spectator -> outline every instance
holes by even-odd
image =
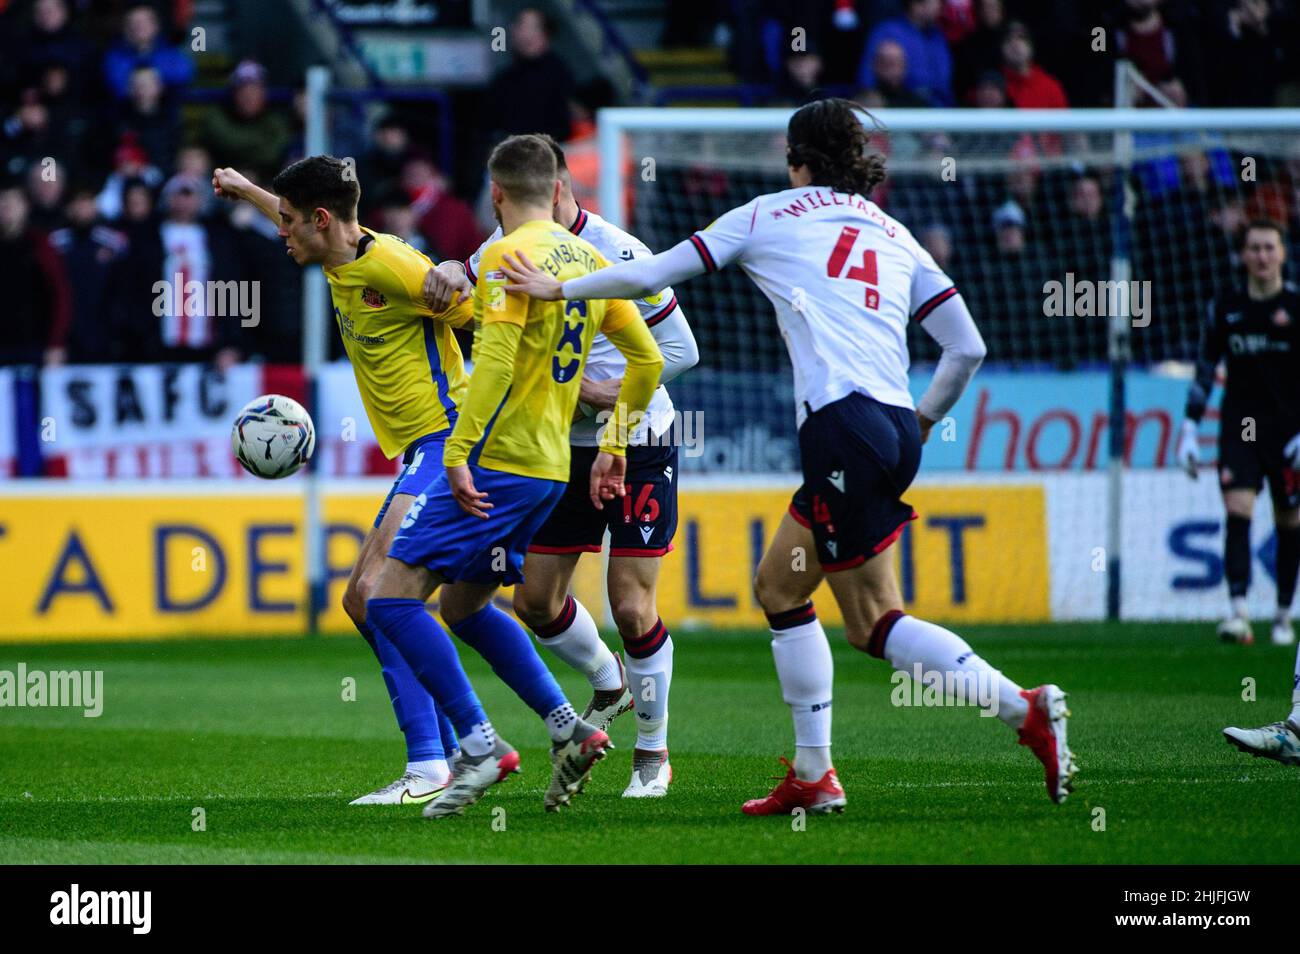
[[[411,152],[411,137],[409,129],[396,115],[389,113],[374,127],[369,147],[358,162],[358,179],[363,184],[362,197],[363,211],[374,209],[378,205],[369,196],[381,197],[399,185],[403,167]]]
[[[777,85],[777,97],[779,101],[796,105],[801,105],[816,97],[824,70],[824,61],[819,53],[808,51],[791,53],[784,61],[783,72]]]
[[[26,178],[26,184],[29,203],[28,221],[31,226],[47,235],[64,225],[65,221],[63,206],[65,187],[68,178],[67,165],[55,162],[43,162],[29,166]]]
[[[172,89],[188,85],[194,78],[194,64],[180,48],[168,45],[161,33],[159,18],[153,6],[141,2],[129,8],[125,16],[122,39],[107,52],[104,59],[104,76],[110,92],[115,99],[122,100],[128,95],[130,78],[133,70],[139,66],[151,66],[157,70],[165,86]]]
[[[99,129],[94,112],[85,99],[73,90],[70,69],[61,63],[50,63],[44,67],[40,75],[40,95],[48,114],[51,133],[51,153],[62,158],[75,168],[81,168],[98,159],[93,154]]]
[[[1178,107],[1205,103],[1203,75],[1199,47],[1194,33],[1181,24],[1168,24],[1161,8],[1163,0],[1125,0],[1124,24],[1116,34],[1116,47],[1119,55],[1130,60],[1147,81],[1155,86]],[[1137,101],[1140,106],[1156,105],[1144,92]]]
[[[49,110],[41,100],[38,89],[30,88],[22,92],[16,109],[0,127],[0,158],[4,159],[0,174],[15,177],[25,175],[28,167],[55,153],[57,137],[50,123]]]
[[[1215,20],[1214,43],[1224,51],[1217,64],[1214,83],[1210,85],[1212,105],[1223,107],[1261,107],[1274,105],[1276,90],[1283,78],[1288,51],[1277,22],[1280,18],[1270,7],[1268,0],[1236,0]]]
[[[1053,353],[1053,344],[1060,341],[1060,328],[1046,324],[1042,316],[1044,285],[1053,275],[1050,265],[1038,245],[1030,240],[1027,215],[1016,201],[1009,200],[997,208],[992,217],[992,241],[987,242],[979,269],[979,280],[971,290],[974,300],[972,312],[989,326],[990,337],[1002,343],[1001,353],[1010,360],[1031,359],[1036,356]],[[1071,353],[1063,348],[1059,353]]]
[[[116,333],[112,323],[112,312],[108,303],[110,286],[115,272],[127,249],[127,237],[99,221],[94,189],[83,185],[72,189],[66,210],[67,226],[51,233],[50,242],[63,261],[70,285],[71,301],[71,319],[68,340],[68,361],[76,363],[91,363],[120,359],[122,336]]]
[[[239,64],[230,76],[230,98],[221,109],[210,110],[205,116],[199,140],[209,151],[216,166],[235,166],[252,169],[268,180],[278,172],[290,142],[291,132],[287,118],[268,106],[265,68],[254,61],[246,60]]]
[[[0,341],[0,365],[18,365],[61,364],[67,354],[64,349],[70,318],[70,305],[67,276],[62,263],[44,233],[32,227],[28,219],[29,207],[27,196],[19,184],[0,185],[0,281],[5,288],[21,290],[19,294],[11,295],[5,310],[5,332]]]
[[[379,230],[398,237],[421,252],[430,253],[428,242],[418,229],[416,216],[414,208],[400,189],[390,189],[380,195],[374,206]]]
[[[871,91],[879,96],[879,104],[884,107],[901,108],[922,108],[931,105],[928,101],[904,85],[908,67],[906,52],[901,44],[893,40],[886,39],[877,44],[872,64],[873,78],[870,85]]]
[[[1013,22],[1007,25],[1002,45],[1003,73],[1008,99],[1014,107],[1022,109],[1049,108],[1068,108],[1068,103],[1064,91],[1059,82],[1034,62],[1033,40],[1023,23]]]
[[[976,108],[997,109],[1008,107],[1008,102],[1005,79],[1000,71],[986,71],[976,80],[970,91],[970,104]]]
[[[980,77],[991,71],[1000,71],[1003,62],[1002,44],[1006,23],[1005,6],[1003,0],[976,0],[974,5],[975,27],[962,41],[953,47],[954,71],[954,84],[959,102],[965,103],[971,99],[973,89]]]
[[[141,65],[132,71],[129,83],[127,101],[120,106],[120,114],[114,129],[114,141],[120,143],[127,134],[144,152],[149,162],[165,174],[171,171],[179,139],[179,129],[177,116],[158,71],[153,66]]]
[[[121,190],[121,218],[117,226],[126,238],[126,249],[119,259],[106,295],[110,326],[118,330],[117,359],[127,362],[157,361],[161,355],[160,320],[153,315],[154,285],[162,277],[164,255],[153,189],[141,179],[133,179],[123,183]]]
[[[238,337],[240,325],[238,316],[207,314],[206,291],[210,282],[223,282],[241,279],[239,256],[232,231],[220,220],[200,221],[199,214],[206,183],[198,178],[176,175],[163,188],[164,217],[160,226],[163,260],[162,274],[156,277],[169,285],[161,319],[161,339],[164,358],[170,361],[216,361],[219,366],[227,366],[237,358],[232,344]],[[203,301],[196,301],[188,295],[193,286],[204,290]]]
[[[936,106],[950,106],[954,103],[952,91],[952,62],[947,42],[937,24],[943,0],[906,0],[904,16],[883,21],[869,35],[859,72],[861,86],[872,88],[875,79],[874,68],[877,46],[887,40],[894,40],[904,49],[908,69],[905,81],[906,87]]]
[[[517,14],[510,28],[508,47],[512,58],[510,63],[494,77],[487,92],[485,116],[491,116],[491,129],[499,136],[545,131],[561,143],[569,138],[571,127],[570,101],[574,93],[574,80],[567,66],[550,48],[553,26],[549,16],[536,8],[526,7]]]
[[[68,71],[70,91],[74,97],[80,98],[88,94],[93,72],[98,65],[99,57],[94,45],[77,31],[72,23],[67,0],[37,0],[32,9],[32,31],[21,39],[21,46],[15,48],[17,62],[23,63],[23,70],[29,77],[52,65],[60,65]]]
[[[158,168],[150,164],[149,158],[131,134],[127,132],[114,150],[113,169],[97,199],[100,214],[107,221],[115,221],[123,213],[123,193],[125,184],[135,180],[140,180],[151,189],[155,189],[163,183],[164,177]]]
[[[403,169],[401,185],[409,198],[418,229],[428,242],[431,256],[438,260],[448,259],[465,260],[478,248],[484,236],[470,207],[451,192],[446,178],[428,157],[417,155],[409,159]]]
[[[1103,280],[1108,277],[1113,248],[1110,223],[1100,178],[1095,173],[1086,172],[1072,178],[1066,186],[1066,213],[1050,217],[1049,237],[1059,273],[1071,272],[1091,280]]]

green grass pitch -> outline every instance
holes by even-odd
[[[1299,770],[1237,753],[1219,735],[1223,725],[1273,722],[1288,711],[1293,649],[1219,645],[1209,625],[1057,625],[963,628],[975,649],[1024,685],[1055,680],[1071,693],[1071,738],[1083,769],[1074,795],[1061,807],[1046,799],[1039,765],[1004,726],[969,709],[894,708],[888,666],[855,653],[834,632],[836,764],[850,800],[845,815],[809,818],[803,831],[788,818],[750,819],[738,812],[743,799],[765,792],[792,745],[789,717],[776,685],[766,632],[677,632],[670,733],[675,779],[669,798],[650,802],[622,800],[634,734],[633,717],[621,718],[612,732],[617,746],[569,811],[549,816],[541,807],[549,766],[541,724],[467,651],[468,668],[499,731],[521,749],[524,769],[460,818],[430,823],[415,806],[351,808],[348,800],[396,777],[405,756],[375,662],[360,639],[0,646],[0,669],[103,669],[105,710],[96,720],[69,709],[0,709],[0,863],[113,863],[378,862],[491,863],[1293,863],[1300,859]],[[587,701],[584,681],[548,658],[576,705]],[[1242,701],[1244,678],[1257,681],[1259,702]],[[345,677],[356,678],[357,701],[342,700]],[[206,831],[192,831],[195,807],[204,809]]]

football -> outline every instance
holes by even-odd
[[[293,474],[310,460],[315,446],[314,425],[308,412],[298,402],[281,395],[271,394],[258,397],[244,406],[234,421],[231,438],[233,454],[245,470],[257,477],[268,479],[279,479]]]

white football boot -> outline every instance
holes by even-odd
[[[1271,641],[1273,645],[1282,646],[1294,645],[1296,637],[1290,618],[1275,618],[1271,630]]]
[[[1251,645],[1255,642],[1250,621],[1243,617],[1234,615],[1221,622],[1217,628],[1217,633],[1220,639],[1225,642],[1243,645]]]
[[[462,814],[465,808],[481,799],[489,788],[507,779],[510,774],[520,772],[520,759],[516,750],[498,736],[493,751],[485,755],[476,757],[462,751],[449,784],[441,796],[426,806],[423,812],[424,818],[440,818]]]
[[[1300,765],[1300,728],[1289,721],[1280,721],[1263,727],[1246,729],[1234,727],[1224,728],[1223,733],[1228,742],[1240,750],[1258,757],[1270,758],[1287,765]]]
[[[551,753],[553,774],[544,796],[544,807],[547,812],[558,811],[561,806],[569,804],[572,795],[580,793],[594,764],[603,758],[613,745],[607,734],[580,719],[576,724],[574,731],[567,741],[554,743]]]
[[[438,784],[424,777],[408,771],[402,776],[384,787],[351,801],[349,805],[383,805],[422,804],[437,798],[446,790],[447,782]]]
[[[593,695],[582,715],[583,720],[598,730],[608,733],[609,728],[620,715],[632,710],[634,703],[627,681],[625,668],[620,655],[615,652],[614,657],[618,664],[622,684],[618,690],[594,690]]]
[[[634,750],[631,781],[622,794],[622,798],[654,798],[666,796],[672,777],[672,770],[666,750],[660,751]]]

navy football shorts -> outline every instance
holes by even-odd
[[[590,500],[590,471],[599,448],[575,446],[571,448],[570,478],[562,497],[529,546],[529,552],[558,554],[601,552],[605,529],[609,529],[611,540],[610,556],[659,557],[671,551],[678,519],[677,504],[678,451],[677,446],[632,446],[627,449],[626,496],[604,503],[604,510],[596,511]]]
[[[856,392],[809,414],[798,432],[803,483],[794,495],[789,510],[795,519],[812,530],[822,571],[833,572],[858,566],[893,543],[916,514],[912,507],[901,499],[918,471],[921,455],[920,429],[913,410],[881,403]]]

